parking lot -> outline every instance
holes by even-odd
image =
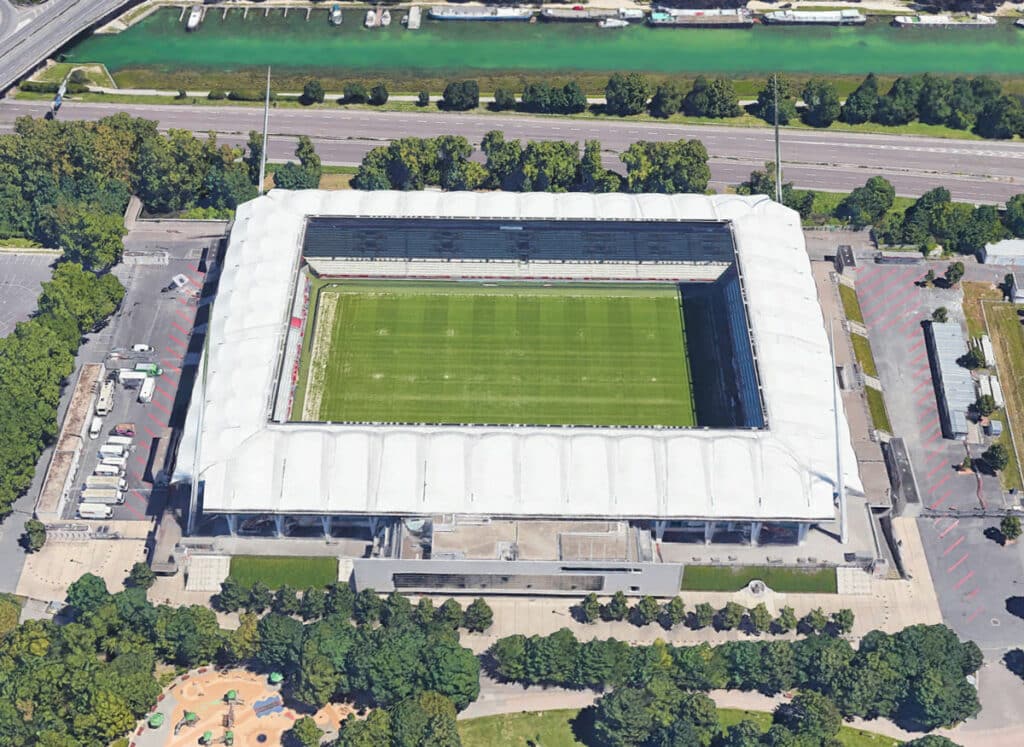
[[[12,331],[17,323],[28,319],[35,310],[41,289],[41,284],[50,278],[53,264],[57,255],[53,253],[28,253],[0,251],[0,337],[5,337]]]
[[[116,384],[112,409],[104,419],[100,437],[86,441],[81,458],[77,481],[80,488],[99,462],[98,450],[118,423],[134,424],[134,441],[127,456],[125,503],[114,507],[113,520],[141,520],[158,514],[163,506],[162,481],[166,455],[172,448],[174,428],[180,427],[185,415],[192,374],[198,361],[207,301],[202,295],[205,278],[200,262],[211,241],[183,241],[163,246],[160,262],[123,263],[116,272],[128,290],[121,307],[102,332],[89,340],[92,360],[104,363],[110,375],[115,377],[118,369],[133,369],[137,363],[154,363],[164,371],[156,379],[152,399],[147,403],[139,401],[139,387]],[[67,519],[76,515],[78,491],[66,507]],[[152,352],[135,352],[131,347],[138,344],[153,346]],[[186,279],[181,287],[170,288],[174,275]]]

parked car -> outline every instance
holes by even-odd
[[[147,353],[155,351],[152,345],[140,343],[136,343],[131,346],[132,351],[138,353]]]

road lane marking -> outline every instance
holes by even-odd
[[[980,613],[984,611],[983,608],[978,608],[967,618],[966,623],[972,622]]]
[[[959,589],[968,581],[975,575],[973,570],[969,572],[955,584],[953,588],[957,590]]]
[[[939,471],[948,466],[946,463],[940,463],[928,472],[925,479],[929,481],[936,475]]]
[[[929,509],[934,509],[938,506],[945,502],[953,492],[953,488],[951,487],[941,496],[929,506]]]
[[[154,399],[149,403],[156,407],[169,416],[171,411],[166,407],[158,402],[158,401]]]
[[[162,429],[167,426],[159,420],[152,412],[146,412],[147,416],[151,419]]]
[[[957,568],[965,562],[969,557],[969,553],[964,553],[954,564],[947,569],[947,573],[951,573]]]
[[[187,343],[179,338],[172,334],[168,334],[168,338],[177,345],[184,349],[187,349]]]
[[[952,472],[950,472],[931,488],[929,492],[932,493],[936,492],[938,489],[940,487],[952,477]]]
[[[945,529],[939,534],[939,539],[945,538],[951,531],[957,527],[959,523],[959,519],[956,519]]]
[[[171,321],[171,326],[187,337],[191,335],[190,331],[184,328],[176,322]]]
[[[927,378],[914,387],[911,393],[915,393],[923,387],[931,383],[931,379]]]
[[[965,535],[962,535],[954,542],[944,551],[943,556],[944,558],[948,555],[965,540]]]

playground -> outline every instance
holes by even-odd
[[[132,747],[191,747],[199,745],[279,746],[283,735],[301,715],[285,705],[280,692],[280,675],[265,676],[239,669],[221,671],[205,668],[178,677],[161,696],[156,708],[136,730],[131,741]],[[336,735],[340,724],[352,709],[345,704],[330,704],[313,715],[317,725],[330,735]]]

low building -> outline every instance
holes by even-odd
[[[967,414],[970,407],[976,400],[976,390],[970,371],[960,365],[957,360],[968,353],[967,345],[958,323],[932,323],[926,325],[926,340],[933,376],[937,384],[939,413],[943,436],[952,439],[964,439],[967,435]]]
[[[1024,304],[1024,288],[1021,287],[1015,273],[1010,273],[1010,281],[1008,291],[1009,299],[1015,304]]]
[[[988,244],[980,251],[980,259],[982,263],[1000,265],[1024,265],[1024,239],[1008,239]]]

